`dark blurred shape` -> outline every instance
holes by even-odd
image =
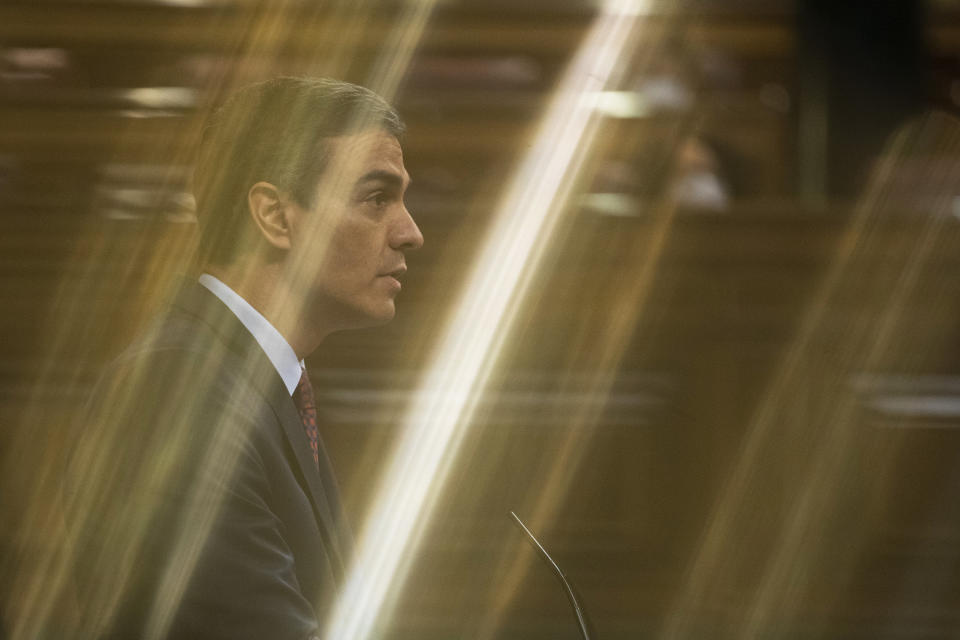
[[[800,193],[851,197],[862,188],[866,172],[890,133],[912,115],[916,115],[926,103],[928,94],[924,70],[926,59],[923,33],[924,3],[914,0],[812,0],[798,3],[798,65],[800,72]],[[804,121],[812,128],[805,131]]]

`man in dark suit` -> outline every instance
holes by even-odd
[[[303,640],[319,635],[347,571],[351,545],[332,472],[318,433],[313,393],[302,362],[331,332],[383,323],[393,318],[407,251],[420,247],[424,239],[402,201],[409,181],[399,141],[404,127],[393,108],[367,89],[333,80],[281,78],[241,89],[208,121],[193,182],[201,231],[202,275],[181,289],[169,310],[115,363],[99,387],[70,465],[67,508],[79,587],[79,637],[260,638]]]

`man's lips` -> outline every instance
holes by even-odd
[[[382,273],[380,277],[387,278],[397,290],[401,289],[402,287],[400,279],[406,271],[406,266],[402,266],[386,273]]]
[[[391,277],[399,281],[403,275],[407,270],[406,266],[400,266],[400,267],[388,272],[381,273],[380,275],[384,277]]]

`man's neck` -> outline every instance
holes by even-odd
[[[230,266],[208,265],[203,270],[215,277],[231,288],[263,316],[285,339],[300,359],[307,358],[319,345],[327,334],[317,330],[304,320],[307,315],[302,298],[294,295],[282,277],[282,266],[269,264],[250,267],[235,264]]]

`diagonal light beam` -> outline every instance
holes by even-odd
[[[402,586],[448,472],[469,425],[483,387],[500,356],[501,349],[566,208],[566,202],[597,128],[596,105],[599,92],[620,69],[620,60],[638,15],[648,7],[642,0],[609,0],[603,7],[555,91],[530,150],[500,202],[491,227],[451,315],[414,400],[404,416],[401,439],[382,478],[376,500],[359,541],[356,560],[327,630],[327,637],[362,640],[373,634],[376,625],[389,617],[389,609]]]

